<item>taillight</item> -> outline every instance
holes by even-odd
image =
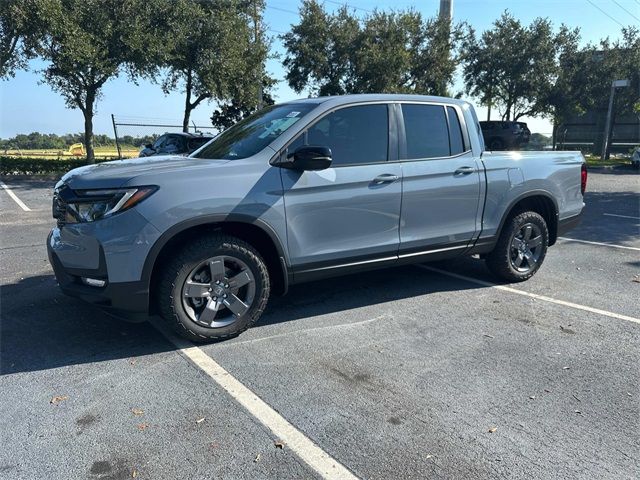
[[[587,178],[588,176],[586,163],[583,163],[581,167],[581,192],[583,196],[585,192],[587,184]]]

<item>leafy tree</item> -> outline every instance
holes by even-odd
[[[640,113],[640,30],[636,27],[623,28],[621,38],[615,41],[606,38],[595,44],[590,44],[581,49],[576,46],[566,51],[560,58],[560,74],[550,101],[554,108],[554,118],[558,124],[574,115],[579,115],[590,111],[607,109],[612,81],[626,79],[631,81],[631,86],[617,91],[617,112]]]
[[[57,14],[39,47],[39,54],[50,63],[43,71],[44,81],[63,96],[68,107],[81,109],[84,117],[84,141],[88,162],[94,163],[93,132],[93,120],[96,102],[100,97],[102,88],[107,81],[126,71],[132,80],[141,73],[153,68],[162,44],[157,25],[150,21],[155,10],[155,2],[140,0],[59,0]]]
[[[282,37],[287,53],[283,63],[287,71],[286,77],[289,84],[298,93],[307,88],[314,94],[327,95],[380,92],[401,93],[446,94],[451,83],[459,58],[458,49],[468,30],[465,24],[451,26],[448,21],[436,19],[425,19],[415,10],[387,12],[376,11],[360,20],[344,6],[333,13],[328,13],[317,0],[305,0],[300,7],[300,22]]]
[[[552,115],[552,109],[549,100],[559,73],[559,58],[564,50],[574,48],[579,37],[579,32],[562,26],[558,33],[554,33],[551,22],[547,19],[537,18],[529,26],[525,26],[506,11],[494,24],[493,28],[484,32],[478,40],[473,36],[466,38],[464,50],[464,79],[466,91],[491,109],[494,104],[500,109],[503,120],[517,120],[523,116]]]
[[[211,99],[240,102],[244,105],[254,105],[258,104],[259,79],[263,77],[264,65],[268,51],[268,43],[260,21],[264,7],[263,0],[177,0],[171,3],[171,8],[167,15],[170,34],[166,38],[167,52],[164,64],[168,69],[168,73],[162,84],[163,91],[167,94],[179,88],[184,88],[185,104],[182,130],[187,131],[191,112],[202,102]]]
[[[329,14],[317,0],[304,0],[300,8],[300,22],[292,27],[291,31],[282,37],[287,54],[283,64],[287,71],[286,78],[290,86],[298,93],[307,88],[318,95],[336,95],[354,91],[355,73],[353,67],[353,50],[357,44],[360,33],[359,20],[344,7],[340,8],[335,14]]]
[[[14,77],[16,70],[25,68],[28,60],[34,57],[38,41],[45,32],[48,22],[56,6],[56,2],[52,0],[0,0],[0,78]]]
[[[218,107],[213,113],[211,117],[212,125],[221,131],[225,130],[257,110],[258,106],[256,102],[251,102],[247,103],[237,99],[232,99],[231,101],[221,102]],[[275,80],[269,77],[265,77],[261,94],[262,98],[261,104],[264,106],[273,105],[275,102],[270,92],[272,87],[275,83]]]

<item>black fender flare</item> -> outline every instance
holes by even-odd
[[[184,231],[194,227],[232,222],[249,224],[259,228],[270,238],[274,245],[279,257],[278,262],[282,270],[284,285],[284,292],[288,291],[289,275],[289,267],[283,244],[275,231],[267,222],[248,215],[240,214],[208,214],[189,219],[178,223],[166,230],[155,242],[149,251],[145,260],[142,272],[141,280],[148,290],[150,288],[153,270],[159,255],[168,242]]]
[[[554,207],[554,225],[548,225],[549,229],[557,234],[557,228],[559,217],[559,211],[557,202],[554,196],[549,191],[539,189],[541,190],[536,190],[528,191],[514,198],[509,204],[502,216],[496,234],[496,238],[498,238],[502,231],[504,224],[517,203],[528,198],[541,196],[545,197],[551,201]],[[555,237],[550,239],[550,246],[555,242]]]

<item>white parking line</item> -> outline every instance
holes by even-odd
[[[5,183],[0,181],[0,187],[2,187],[15,202],[25,211],[31,211],[31,209],[24,204],[17,196]]]
[[[167,331],[161,326],[155,325],[167,339],[177,347],[182,354],[210,377],[254,417],[270,430],[281,441],[285,442],[285,448],[289,448],[303,461],[319,475],[325,479],[334,479],[357,480],[356,476],[297,429],[283,417],[227,371],[201,349],[190,342],[177,337]]]
[[[229,342],[222,343],[217,347],[223,347],[227,346],[232,347],[245,344],[249,344],[294,335],[298,336],[313,332],[324,330],[346,328],[350,328],[365,325],[383,320],[393,321],[393,316],[385,314],[374,318],[355,322],[332,325],[328,325],[286,332],[284,333],[261,337],[229,343]]]
[[[615,214],[605,213],[602,214],[605,216],[617,217],[622,218],[629,219],[640,220],[640,217],[631,216]]]
[[[625,249],[637,251],[640,251],[640,248],[613,244],[600,242],[589,241],[583,240],[564,237],[558,237],[558,240],[581,243],[603,246],[614,248]]]
[[[633,317],[615,313],[582,305],[524,291],[505,286],[495,284],[474,278],[450,272],[433,267],[422,265],[415,265],[419,268],[431,271],[484,286],[495,288],[503,291],[533,298],[539,300],[560,305],[609,317],[628,321],[640,324],[640,319]]]

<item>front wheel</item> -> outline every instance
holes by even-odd
[[[261,315],[268,301],[270,285],[267,267],[257,251],[247,243],[237,238],[220,234],[215,234],[198,238],[175,255],[163,271],[159,286],[158,297],[161,315],[182,336],[193,341],[206,341],[236,336],[254,324]]]
[[[488,254],[485,260],[488,267],[494,274],[503,279],[512,282],[519,282],[531,278],[539,269],[545,258],[549,242],[549,234],[547,225],[543,217],[536,212],[526,211],[512,217],[503,228],[494,250]]]

